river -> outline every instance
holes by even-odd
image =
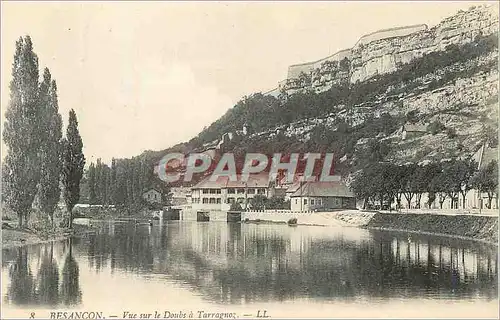
[[[453,303],[457,306],[485,304],[479,312],[498,313],[498,247],[471,241],[440,237],[366,230],[355,228],[224,223],[175,221],[159,223],[152,225],[137,225],[132,222],[99,222],[97,230],[84,236],[51,243],[2,250],[2,301],[4,314],[26,314],[27,310],[105,310],[121,317],[123,311],[170,310],[174,312],[208,310],[235,310],[239,317],[254,315],[262,307],[277,316],[309,315],[332,316],[332,312],[345,312],[350,315],[361,306],[373,309],[369,315],[373,316],[385,310],[403,310],[429,304],[428,310]],[[376,305],[385,307],[374,310]]]

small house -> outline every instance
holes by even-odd
[[[142,193],[143,199],[147,202],[151,204],[161,204],[162,202],[162,192],[156,188],[151,188]]]
[[[291,205],[291,211],[325,211],[337,209],[356,209],[356,200],[354,194],[349,189],[345,183],[341,181],[334,181],[330,182],[304,182],[294,193],[290,195]]]

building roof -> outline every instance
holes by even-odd
[[[210,181],[210,176],[206,177],[193,187],[193,189],[204,189],[211,188],[215,189],[222,188],[243,188],[247,187],[252,188],[265,188],[269,187],[270,182],[268,173],[262,173],[258,174],[251,174],[246,182],[242,180],[241,174],[236,174],[236,181],[230,181],[229,176],[222,176],[218,177],[216,181]]]
[[[289,182],[288,180],[287,182],[287,173],[278,175],[276,181],[277,179],[277,185],[281,186],[284,185],[291,185],[298,184],[300,180],[303,176],[303,173],[297,172],[293,175],[293,181]]]
[[[152,188],[147,188],[143,190],[143,194],[147,193],[151,191],[155,191],[161,194],[162,193],[160,189],[155,187],[150,187]]]
[[[292,193],[292,194],[298,190],[300,186],[300,182],[294,182],[293,184],[289,186],[286,190],[286,193]]]
[[[344,183],[340,181],[336,181],[332,182],[307,182],[305,183],[293,193],[290,197],[328,197],[354,197],[354,195]]]

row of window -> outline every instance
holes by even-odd
[[[247,194],[266,194],[266,189],[264,188],[260,188],[256,189],[252,188],[248,188],[247,190]],[[245,188],[228,188],[228,194],[244,194],[245,192]],[[221,189],[202,189],[202,193],[205,194],[221,194]]]
[[[221,189],[203,189],[203,194],[221,194]]]
[[[319,199],[310,199],[310,205],[322,205],[322,201],[320,197]],[[303,199],[303,204],[306,205],[308,204],[308,199],[306,198],[307,199]],[[297,204],[299,203],[299,199],[296,198],[295,200],[295,204]]]
[[[221,198],[201,198],[203,199],[197,198],[193,198],[192,201],[192,203],[197,203],[199,204],[200,202],[204,204],[221,204]],[[236,201],[239,203],[243,203],[245,202],[245,198],[234,198],[230,197],[226,199],[225,203],[230,204],[235,202]],[[247,199],[247,202],[251,201],[249,200],[251,199]]]
[[[221,204],[221,199],[219,198],[204,198],[202,199],[203,203],[204,204]]]

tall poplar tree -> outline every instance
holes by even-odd
[[[72,108],[69,113],[69,121],[66,134],[66,138],[64,142],[63,169],[64,200],[69,214],[69,227],[72,228],[72,211],[74,207],[78,202],[80,197],[80,182],[82,178],[85,162],[85,158],[82,150],[83,148],[83,143],[78,128],[78,123],[75,111]]]
[[[96,204],[96,189],[95,191],[96,185],[96,175],[94,163],[91,163],[87,172],[88,176],[87,184],[88,186],[88,200],[89,204],[93,205]]]
[[[16,48],[12,70],[12,79],[10,85],[10,100],[5,114],[6,120],[4,126],[3,138],[8,150],[5,159],[5,171],[1,174],[6,175],[4,180],[5,184],[3,192],[7,205],[17,213],[20,227],[24,226],[23,218],[27,220],[36,194],[40,173],[40,160],[39,149],[41,140],[40,133],[40,109],[38,103],[38,82],[39,76],[37,55],[33,52],[33,46],[30,36],[20,38],[16,43]]]
[[[53,215],[60,198],[60,182],[62,166],[62,118],[58,111],[57,86],[55,80],[51,80],[51,76],[49,70],[45,68],[42,82],[40,86],[39,96],[40,106],[43,111],[40,127],[44,130],[40,132],[42,140],[40,148],[41,158],[41,172],[39,186],[39,204],[42,211],[50,216],[53,226],[54,224],[54,219]]]

